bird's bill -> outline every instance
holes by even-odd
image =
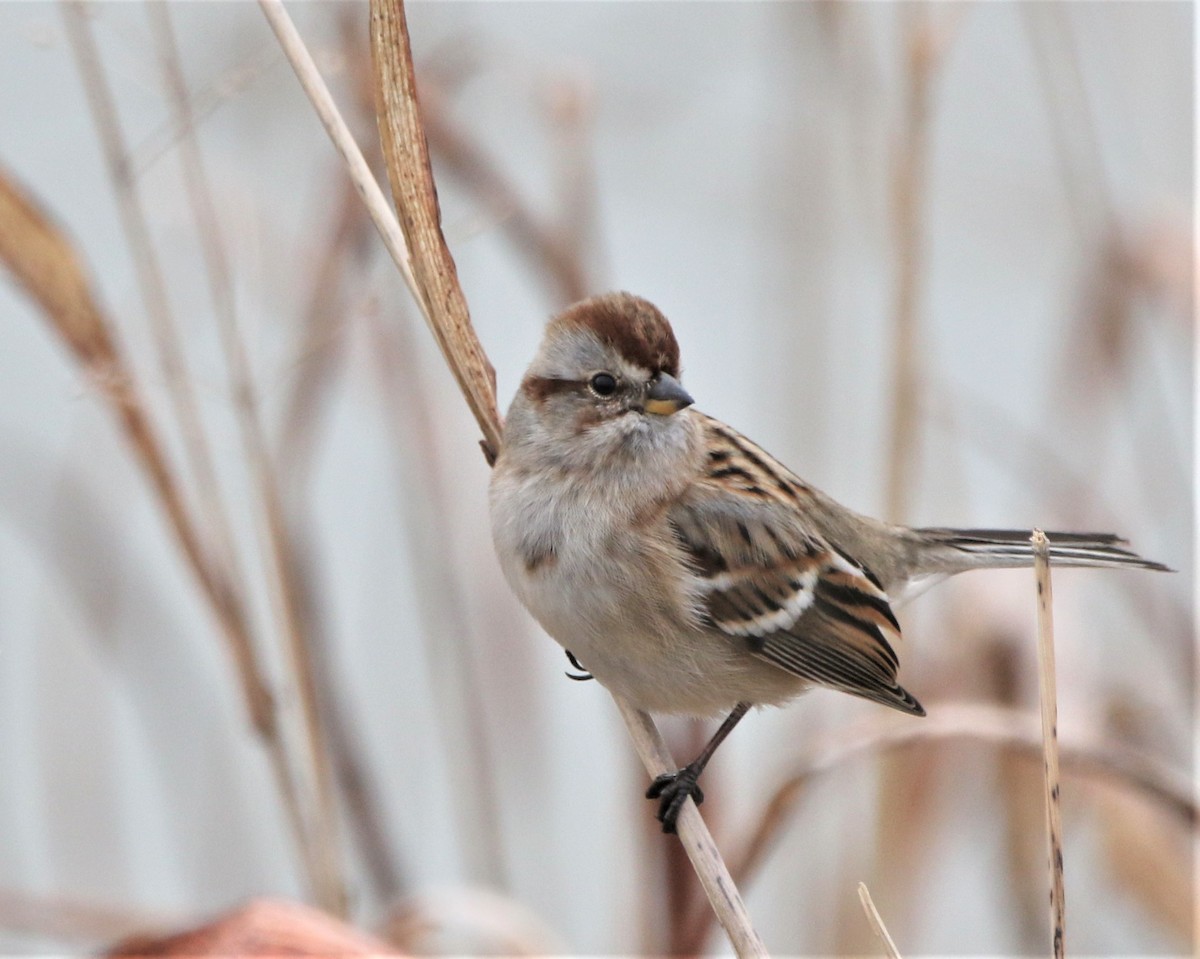
[[[671,415],[693,404],[694,400],[675,378],[666,373],[661,373],[651,385],[646,396],[645,408],[648,413],[664,416]]]

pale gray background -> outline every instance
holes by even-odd
[[[416,3],[409,13],[419,63],[474,51],[451,108],[541,214],[557,215],[560,165],[544,103],[564,81],[587,90],[596,209],[594,288],[624,287],[653,299],[674,321],[698,405],[744,430],[811,481],[867,513],[883,509],[894,265],[888,186],[900,118],[899,8],[892,5]],[[1190,609],[1192,457],[1190,288],[1193,138],[1193,6],[1183,3],[1080,3],[1058,7],[984,3],[965,12],[934,85],[920,310],[925,413],[914,523],[1115,527],[1180,575],[1136,580],[1149,609]],[[251,738],[211,622],[109,415],[27,299],[1,282],[0,311],[0,888],[194,919],[257,894],[304,895],[263,756]],[[323,416],[308,510],[328,631],[343,691],[381,791],[392,844],[414,889],[478,883],[484,872],[450,784],[466,753],[445,728],[437,643],[467,643],[479,671],[508,892],[538,914],[571,953],[636,951],[657,907],[645,865],[643,782],[607,695],[562,679],[563,657],[508,597],[486,539],[486,470],[471,419],[379,248],[340,330],[345,363]],[[203,121],[202,140],[238,280],[240,317],[270,429],[303,367],[296,330],[341,180],[335,156],[254,4],[195,4],[173,7],[188,80],[198,95],[245,62],[266,64]],[[78,243],[151,395],[164,402],[131,263],[58,7],[44,3],[0,4],[0,161],[43,201]],[[747,897],[769,947],[779,954],[833,952],[858,879],[868,881],[886,918],[892,890],[876,883],[874,766],[860,763],[820,780]],[[918,875],[914,912],[891,923],[904,954],[1001,953],[1030,948],[1012,915],[991,768],[963,749]],[[1190,657],[1173,661],[1106,575],[1064,574],[1057,580],[1063,728],[1101,726],[1096,690],[1120,689],[1164,712],[1153,750],[1185,769],[1191,758]],[[169,149],[139,175],[250,569],[259,570],[253,508],[179,166]],[[441,192],[448,236],[505,404],[556,303],[475,198],[444,177]],[[407,410],[383,408],[365,311],[407,328],[438,431],[435,450],[450,509],[438,548],[457,576],[456,620],[420,612],[411,537],[437,507],[418,482],[426,448],[395,433]],[[1098,389],[1086,316],[1108,205],[1130,236],[1184,265],[1181,300],[1137,299],[1133,373]],[[788,709],[747,720],[715,768],[725,834],[740,835],[803,741],[877,708],[821,692]],[[905,614],[908,688],[966,697],[979,683],[954,673],[962,651],[934,614],[945,604],[1009,621],[1026,656],[1033,646],[1031,586],[1021,574],[982,574],[926,597]],[[1068,819],[1069,948],[1076,955],[1183,951],[1111,878],[1087,810]],[[160,141],[166,112],[142,6],[99,4],[94,23],[135,152]],[[1056,128],[1029,39],[1049,15],[1052,59],[1074,46],[1085,103]],[[344,101],[336,4],[289,5]],[[1052,448],[1084,479],[1090,498],[1063,499],[1029,454],[1030,442]],[[63,944],[0,930],[0,948],[62,950]],[[1091,145],[1092,166],[1065,169],[1061,143]],[[355,915],[369,925],[384,905],[365,896]]]

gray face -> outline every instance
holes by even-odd
[[[689,433],[681,418],[673,415],[691,402],[671,375],[647,369],[601,341],[590,329],[576,327],[557,327],[550,330],[524,380],[510,414],[511,441],[535,441],[542,438],[555,446],[556,458],[610,459],[683,441]]]

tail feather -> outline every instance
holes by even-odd
[[[1033,549],[1030,541],[1031,531],[1016,530],[924,528],[916,531],[921,538],[935,547],[950,572],[980,567],[1022,567],[1032,564]],[[1142,557],[1128,548],[1127,541],[1112,533],[1094,533],[1046,532],[1051,562],[1059,565],[1082,567],[1120,567],[1172,571],[1168,566]]]

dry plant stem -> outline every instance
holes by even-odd
[[[317,872],[313,869],[307,817],[293,777],[295,764],[285,731],[278,725],[274,704],[261,677],[241,589],[231,528],[221,502],[219,490],[180,345],[168,305],[166,287],[131,170],[129,153],[119,126],[115,103],[104,73],[88,19],[81,3],[73,0],[64,7],[64,23],[77,58],[113,182],[123,226],[132,253],[147,314],[151,321],[161,366],[192,467],[206,507],[207,525],[216,533],[217,557],[210,556],[191,522],[179,490],[166,503],[177,527],[186,519],[191,538],[182,540],[207,588],[235,652],[256,728],[263,734],[288,817],[315,888],[321,888]],[[147,462],[159,491],[177,486],[168,474],[166,460],[160,454],[161,463]],[[137,430],[150,425],[144,414],[140,423],[129,420],[132,410],[123,406],[126,427],[140,450]]]
[[[417,223],[404,223],[408,230],[419,224],[421,242],[433,244],[430,248],[412,251],[417,257],[434,257],[438,265],[419,284],[413,272],[409,243],[336,106],[310,54],[280,0],[258,0],[286,55],[334,144],[346,163],[347,169],[388,249],[411,291],[463,392],[493,454],[499,447],[499,415],[495,405],[494,374],[475,337],[448,253],[437,254],[439,244],[444,251],[439,222],[419,213]],[[395,132],[402,142],[407,135],[420,135],[420,145],[406,144],[428,163],[424,135],[400,124]],[[406,179],[404,196],[414,202],[422,188]],[[431,227],[439,239],[436,244],[427,234]],[[421,198],[432,202],[436,209],[436,198],[432,194]],[[395,91],[384,95],[395,98]],[[441,318],[435,323],[434,312]]]
[[[867,886],[859,881],[857,889],[859,898],[872,930],[876,936],[883,944],[889,959],[901,959],[900,954],[881,917],[872,899]]]
[[[114,190],[123,231],[132,256],[143,306],[150,323],[161,373],[206,516],[206,524],[214,537],[219,560],[228,572],[231,588],[239,581],[231,526],[221,498],[211,452],[203,426],[177,328],[169,307],[166,284],[150,234],[145,212],[137,188],[111,88],[103,69],[89,19],[80,0],[69,0],[62,9],[64,24],[78,66]]]
[[[689,799],[684,805],[677,822],[678,835],[691,860],[716,917],[728,935],[735,952],[740,957],[767,955],[765,947],[754,928],[732,877],[726,866],[693,801]],[[647,714],[635,709],[617,696],[613,697],[633,740],[635,748],[651,778],[677,768],[656,726]]]
[[[1057,704],[1050,565],[1048,541],[1041,529],[1034,529],[1031,539],[1035,561],[1039,663],[1039,685],[1044,765],[1044,779],[1050,874],[1050,913],[1054,959],[1064,959],[1065,905],[1058,735],[1057,730]]]
[[[891,7],[898,20],[902,78],[900,127],[891,159],[891,226],[894,283],[891,316],[893,331],[889,417],[885,430],[888,444],[883,516],[896,523],[910,518],[919,461],[921,388],[924,372],[920,352],[920,301],[925,262],[925,197],[930,146],[931,88],[940,60],[944,40],[937,28],[941,11],[926,4],[898,4]],[[889,849],[890,855],[879,863],[885,887],[896,890],[895,913],[902,919],[912,907],[911,884],[894,882],[903,861],[915,852],[929,823],[926,782],[915,769],[884,763],[881,771],[875,830],[875,849]],[[840,951],[860,952],[869,943],[847,899],[838,899],[839,926],[849,938],[840,939]],[[848,864],[839,879],[846,883],[862,867]],[[905,811],[901,819],[895,815],[896,808]]]
[[[354,703],[346,698],[336,680],[337,671],[323,625],[318,560],[308,547],[306,502],[321,408],[340,369],[343,347],[339,329],[350,309],[344,289],[362,274],[353,267],[370,237],[371,225],[349,179],[339,178],[344,188],[337,204],[334,225],[313,276],[307,310],[302,321],[301,344],[283,417],[276,460],[289,522],[293,582],[297,585],[306,633],[312,641],[314,675],[334,771],[347,820],[364,867],[368,896],[384,903],[394,900],[406,887],[404,872],[390,843],[380,793],[356,727]]]
[[[294,565],[276,474],[267,451],[248,362],[238,327],[233,283],[208,178],[202,161],[168,7],[157,0],[151,0],[146,7],[157,45],[164,83],[181,135],[178,144],[188,198],[197,226],[222,346],[230,371],[232,392],[245,457],[254,475],[267,542],[268,568],[275,618],[281,631],[288,674],[296,690],[302,728],[297,737],[305,746],[291,758],[298,760],[293,774],[304,787],[297,791],[305,801],[306,852],[313,856],[309,871],[316,884],[314,892],[320,905],[332,914],[345,915],[346,889],[339,859],[330,762],[324,730],[321,725],[309,641],[304,632],[297,588],[290,575]]]
[[[398,206],[422,204],[421,213],[408,212],[403,221],[411,236],[393,228],[396,221],[385,203],[377,204],[378,188],[310,56],[279,0],[258,0],[328,132],[347,163],[347,167],[388,247],[410,287],[483,433],[485,454],[499,450],[502,427],[496,404],[494,374],[473,330],[441,230],[427,150],[416,107],[410,50],[402,5],[398,2],[371,2],[371,34],[384,153]],[[679,818],[678,831],[708,894],[739,955],[754,956],[767,954],[698,812],[690,801]],[[616,699],[643,763],[654,775],[674,768],[650,717]],[[411,265],[406,253],[413,250]]]
[[[707,900],[683,844],[662,842],[661,824],[654,818],[644,817],[645,828],[639,837],[642,843],[636,854],[642,856],[654,856],[661,861],[661,898],[666,902],[650,904],[659,917],[666,913],[666,950],[658,949],[651,940],[644,943],[641,952],[663,952],[672,956],[698,956],[704,951],[705,941],[689,938],[698,928],[691,920],[698,915],[712,916]],[[698,756],[711,738],[711,724],[698,720],[692,720],[676,730],[676,736],[663,738],[670,755]],[[719,828],[721,813],[720,791],[710,777],[706,792],[705,823],[712,828]],[[702,929],[705,939],[711,934],[712,922],[707,922]],[[630,801],[641,807],[644,799],[631,793]]]
[[[435,723],[448,760],[450,786],[457,800],[455,812],[462,846],[472,878],[503,890],[510,888],[505,860],[492,755],[490,750],[483,683],[472,646],[473,632],[465,612],[469,603],[460,577],[454,573],[452,551],[448,549],[451,533],[446,520],[454,508],[437,447],[437,425],[407,323],[387,324],[371,310],[371,331],[383,402],[392,424],[389,434],[395,456],[400,488],[417,492],[401,498],[401,514],[407,531],[420,631],[425,647],[431,685],[442,693],[433,699]]]
[[[0,259],[5,262],[67,344],[117,414],[138,462],[147,474],[189,566],[217,618],[234,661],[253,727],[265,743],[288,818],[299,842],[303,843],[302,816],[290,776],[286,747],[278,727],[273,700],[261,674],[244,612],[222,571],[205,552],[131,372],[115,344],[109,322],[98,307],[70,245],[36,207],[0,173]]]
[[[375,180],[363,155],[336,106],[313,60],[286,11],[278,0],[260,0],[261,7],[336,148],[346,163],[348,172],[387,248],[398,267],[431,329],[437,329],[421,289],[414,278],[408,240]],[[494,378],[485,357],[481,364],[470,366],[476,371],[486,369],[488,374],[483,386],[490,392],[490,414],[493,426],[483,430],[492,451],[498,449],[500,428],[494,397]],[[502,874],[497,853],[484,855],[484,860],[492,864],[485,871],[497,881]],[[454,358],[444,350],[448,363],[457,371]],[[469,353],[471,349],[460,346],[459,353]],[[482,349],[475,340],[475,348],[482,357]],[[466,328],[474,338],[468,319]]]
[[[919,401],[918,320],[918,289],[923,262],[922,213],[928,151],[929,88],[936,61],[936,51],[932,40],[928,9],[918,7],[896,7],[897,13],[907,19],[904,34],[906,40],[904,126],[893,163],[893,219],[896,281],[893,314],[894,332],[889,461],[885,516],[895,522],[903,521],[911,504],[912,477],[915,464]]]
[[[244,614],[225,577],[208,558],[128,365],[114,343],[109,322],[96,303],[72,248],[39,209],[0,171],[0,257],[34,299],[114,409],[142,468],[146,471],[186,559],[222,627],[240,679],[255,729],[270,742],[276,735],[271,695],[261,677]]]

